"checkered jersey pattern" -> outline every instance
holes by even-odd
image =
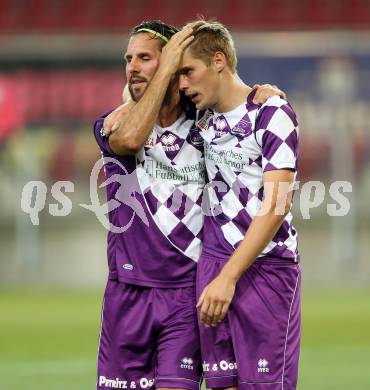
[[[261,106],[254,104],[250,95],[247,102],[230,112],[222,114],[208,110],[199,118],[197,123],[205,142],[205,155],[208,178],[210,182],[207,186],[207,195],[210,207],[209,214],[205,221],[205,230],[215,232],[220,234],[205,234],[204,248],[220,248],[220,257],[229,256],[244,237],[247,230],[253,219],[261,207],[264,195],[263,173],[267,171],[286,168],[296,170],[298,146],[298,125],[295,114],[289,104],[284,100],[276,96],[269,99]],[[289,212],[274,238],[261,253],[260,258],[267,257],[281,258],[298,261],[297,234],[292,224],[292,216]]]
[[[196,262],[199,258],[202,249],[203,215],[201,207],[203,189],[205,184],[205,167],[203,145],[203,140],[193,120],[187,120],[182,116],[171,126],[167,128],[162,128],[155,126],[144,147],[137,156],[137,165],[136,170],[138,179],[146,204],[157,226],[172,244],[184,254]]]

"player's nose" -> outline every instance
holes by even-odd
[[[139,61],[133,57],[127,65],[126,69],[129,74],[136,73],[138,73],[140,71],[139,66]]]
[[[186,91],[186,90],[188,87],[188,83],[184,75],[180,75],[179,78],[179,89],[182,91]]]

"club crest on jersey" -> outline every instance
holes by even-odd
[[[241,119],[238,124],[231,129],[230,133],[236,136],[242,136],[244,137],[249,135],[252,131],[252,126],[251,122],[245,119]]]
[[[189,135],[190,141],[195,147],[203,145],[203,139],[202,137],[196,129],[195,131],[191,131]]]
[[[155,144],[153,134],[150,134],[145,144],[144,145],[145,148],[150,148],[154,147]]]
[[[210,124],[210,122],[213,116],[213,112],[211,110],[207,110],[203,115],[197,122],[197,127],[202,131],[206,131],[208,128]]]

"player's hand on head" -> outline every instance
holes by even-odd
[[[134,101],[130,100],[128,102],[118,107],[113,111],[105,118],[103,126],[105,135],[108,137],[111,134],[116,131],[121,127],[123,123],[125,118],[136,103]]]
[[[286,94],[282,91],[275,85],[268,84],[258,85],[260,84],[256,84],[253,86],[253,90],[256,90],[255,97],[254,95],[253,102],[256,104],[261,104],[265,103],[267,99],[273,96],[279,96],[284,99],[286,100]]]
[[[233,297],[235,292],[235,282],[221,274],[210,283],[204,289],[197,303],[197,307],[200,311],[200,320],[208,327],[214,327],[224,320],[226,316]]]
[[[161,66],[165,66],[168,71],[173,74],[177,72],[180,62],[182,54],[185,49],[191,42],[194,38],[192,28],[187,27],[174,34],[171,38],[167,44],[163,47],[161,55]]]

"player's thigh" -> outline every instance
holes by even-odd
[[[191,390],[198,390],[201,381],[202,373],[199,334],[196,313],[196,300],[195,287],[191,287],[172,289],[157,289],[158,301],[161,305],[157,308],[158,312],[163,307],[167,307],[167,312],[165,317],[162,322],[160,331],[157,338],[157,349],[156,388],[186,389]]]
[[[293,264],[259,264],[252,266],[239,280],[229,317],[233,342],[238,368],[238,387],[242,390],[282,390],[292,390],[296,388],[298,369],[300,338],[300,272],[299,265]]]
[[[215,327],[205,327],[198,317],[204,375],[207,388],[230,388],[236,386],[237,382],[237,367],[231,335],[228,316],[226,316],[225,320]],[[206,286],[218,275],[224,263],[223,261],[202,257],[199,262],[197,273],[197,292],[198,298]]]
[[[151,289],[121,283],[113,280],[109,280],[105,291],[102,311],[101,328],[99,343],[97,377],[97,389],[104,389],[108,388],[147,389],[154,388],[155,364],[155,346],[152,339],[153,322],[150,304],[152,297]]]

